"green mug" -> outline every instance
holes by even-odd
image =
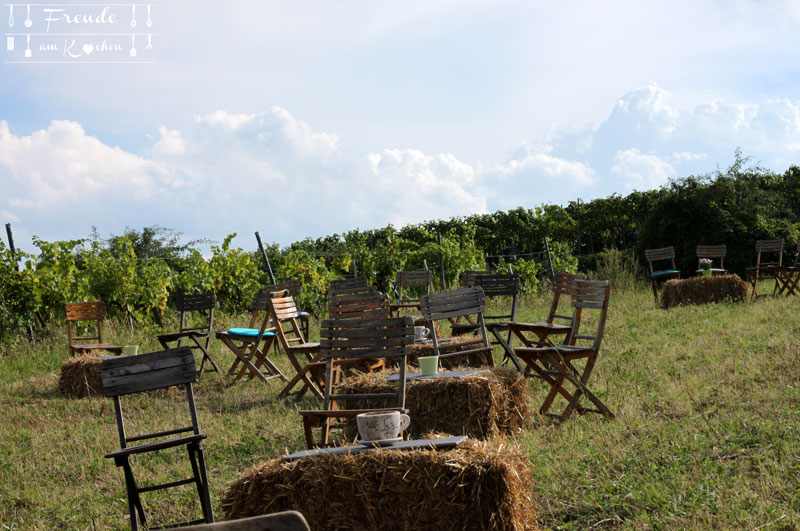
[[[419,356],[418,361],[422,374],[428,376],[434,375],[438,373],[438,368],[439,356],[425,356],[420,358]]]
[[[123,347],[123,355],[128,356],[133,356],[137,354],[138,350],[138,345],[127,345]]]

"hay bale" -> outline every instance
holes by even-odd
[[[406,433],[409,438],[420,438],[430,432],[437,432],[483,438],[512,433],[523,427],[530,416],[529,402],[530,398],[527,382],[516,370],[504,367],[495,367],[480,373],[459,378],[443,378],[409,381],[406,388],[406,407],[409,411],[411,423]],[[397,370],[358,375],[343,380],[338,389],[341,394],[353,394],[391,392],[395,384],[387,383],[384,378]],[[379,400],[350,400],[347,406],[354,409],[366,409],[378,407],[391,407],[390,402]],[[345,424],[344,435],[347,441],[355,440],[358,434],[355,419],[351,419]]]
[[[297,510],[305,516],[311,529],[320,530],[465,530],[469,529],[536,530],[534,505],[531,500],[532,478],[529,458],[517,447],[503,443],[468,440],[455,448],[441,451],[421,450],[402,451],[376,450],[355,454],[318,456],[286,463],[276,459],[257,465],[227,487],[221,498],[221,505],[227,519],[241,518],[287,510]]]
[[[103,396],[103,387],[101,373],[102,360],[108,356],[84,354],[80,356],[69,358],[63,363],[58,386],[61,394],[66,397],[73,398],[81,398],[92,395]]]
[[[705,276],[699,276],[686,279],[672,279],[665,282],[661,297],[661,307],[668,308],[683,304],[703,304],[713,302],[721,302],[726,300],[741,301],[747,297],[747,284],[737,275]]]

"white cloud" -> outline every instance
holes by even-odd
[[[157,156],[164,156],[168,157],[185,155],[188,144],[181,134],[179,130],[170,130],[163,126],[159,127],[160,138],[153,147],[153,153]]]
[[[671,178],[676,177],[676,171],[672,165],[656,156],[642,153],[637,148],[633,148],[617,152],[614,160],[614,164],[611,168],[612,173],[621,178],[626,188],[631,189],[645,190],[655,188],[664,184]]]

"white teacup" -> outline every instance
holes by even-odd
[[[430,334],[430,330],[424,326],[414,326],[415,336],[415,341],[420,341],[424,339],[427,339]]]
[[[409,416],[396,411],[390,412],[369,412],[360,414],[356,416],[358,430],[361,440],[368,441],[374,441],[397,438],[399,434],[409,426],[410,422]]]

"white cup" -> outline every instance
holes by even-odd
[[[420,341],[424,339],[427,339],[430,334],[430,330],[424,326],[414,326],[415,336],[415,341]]]
[[[407,428],[410,423],[410,419],[408,415],[395,411],[389,412],[369,412],[360,414],[356,416],[358,430],[361,440],[366,441],[374,441],[397,438],[399,434]]]

